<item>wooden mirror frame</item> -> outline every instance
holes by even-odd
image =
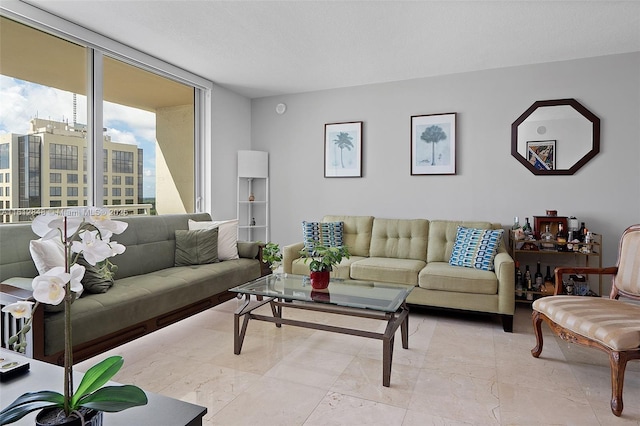
[[[597,154],[599,153],[600,145],[600,119],[592,113],[584,106],[574,99],[560,99],[554,100],[537,101],[529,108],[512,124],[511,139],[511,155],[521,163],[535,175],[572,175]],[[568,169],[543,170],[535,168],[531,163],[518,152],[518,128],[537,108],[550,106],[570,106],[592,123],[592,146],[590,150],[571,167]]]

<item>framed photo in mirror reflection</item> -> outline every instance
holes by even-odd
[[[556,140],[546,140],[542,141],[527,141],[527,159],[534,168],[538,170],[555,170],[556,166]]]

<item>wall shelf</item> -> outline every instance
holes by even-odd
[[[269,189],[268,166],[268,153],[260,151],[238,151],[237,199],[238,237],[239,241],[256,241],[269,242]]]

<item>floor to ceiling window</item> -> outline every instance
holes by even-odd
[[[127,214],[153,214],[195,212],[196,187],[195,150],[197,133],[195,120],[197,87],[170,79],[145,67],[114,58],[109,52],[100,52],[102,69],[91,74],[88,58],[93,49],[76,40],[72,42],[4,17],[0,17],[0,122],[0,222],[13,222],[30,219],[44,209],[80,205],[105,206]],[[102,98],[92,103],[86,96],[92,84],[102,85]],[[102,122],[91,123],[92,107],[101,109]],[[92,127],[101,131],[91,132]]]
[[[120,195],[104,200],[104,205],[114,205],[116,200],[128,204],[152,202],[159,213],[181,213],[194,211],[194,125],[194,88],[109,57],[104,57],[104,94],[103,119],[106,130],[105,148],[112,154],[103,173],[111,177],[112,189],[121,188]]]

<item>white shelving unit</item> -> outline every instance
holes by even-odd
[[[238,232],[238,240],[245,241],[258,241],[269,242],[269,189],[268,166],[268,153],[260,151],[238,151],[237,208],[237,216],[239,221]]]

